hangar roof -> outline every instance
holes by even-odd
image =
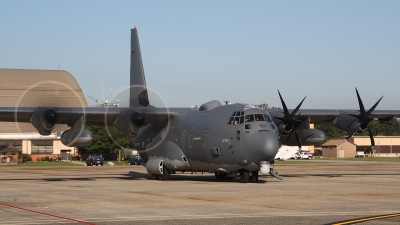
[[[78,107],[88,107],[87,102],[81,89],[75,78],[68,72],[63,70],[45,70],[23,69],[8,69],[0,68],[0,106],[55,106]],[[19,129],[16,127],[17,123],[1,122],[0,125],[0,133],[19,133]],[[22,123],[18,123],[18,126],[23,133],[28,132],[37,132],[35,128],[30,124]],[[64,125],[56,125],[54,131],[63,131],[69,129]]]

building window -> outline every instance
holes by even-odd
[[[22,140],[0,140],[0,150],[4,149],[8,147],[16,148],[17,149],[22,151]]]
[[[53,142],[51,139],[50,141],[46,140],[32,140],[31,143],[31,154],[52,154],[53,152]]]

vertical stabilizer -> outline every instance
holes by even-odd
[[[130,55],[131,53],[130,70],[130,107],[147,106],[149,105],[147,90],[145,79],[140,48],[138,34],[135,25],[131,30],[131,50]]]

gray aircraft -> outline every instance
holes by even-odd
[[[166,180],[170,179],[170,175],[179,172],[206,172],[215,173],[215,177],[220,180],[239,177],[241,183],[254,183],[258,181],[259,172],[281,178],[271,167],[274,162],[274,158],[281,144],[297,146],[321,144],[326,137],[323,131],[310,128],[310,124],[328,122],[348,133],[348,139],[366,129],[370,132],[371,146],[375,145],[372,133],[368,125],[373,119],[392,124],[399,123],[400,110],[375,110],[382,97],[369,110],[365,109],[357,89],[356,92],[359,104],[359,110],[310,110],[300,109],[305,97],[293,111],[288,109],[281,95],[278,90],[283,109],[263,109],[250,104],[228,104],[222,105],[219,101],[215,100],[202,104],[198,109],[188,108],[158,108],[151,106],[148,97],[138,38],[137,30],[134,26],[131,30],[130,107],[112,108],[34,107],[0,107],[0,121],[6,121],[31,122],[41,135],[49,135],[56,124],[67,124],[72,128],[62,133],[61,142],[68,146],[79,147],[89,145],[93,140],[93,133],[84,126],[91,125],[114,126],[121,130],[144,159],[144,165],[153,179]]]

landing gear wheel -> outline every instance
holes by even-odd
[[[249,183],[257,183],[258,181],[258,171],[252,171],[252,176],[250,176],[249,181]]]
[[[163,174],[159,175],[159,180],[163,180],[163,181],[171,179],[170,178],[170,172],[165,166],[163,169]]]
[[[240,181],[238,182],[243,183],[248,183],[249,181],[249,171],[245,170],[243,170],[240,174]]]
[[[159,180],[159,175],[155,174],[152,174],[152,180]]]

